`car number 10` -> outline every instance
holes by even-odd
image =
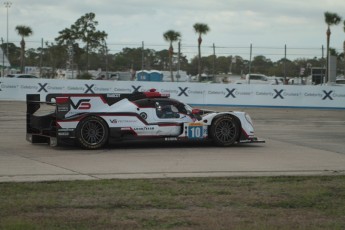
[[[188,129],[188,138],[203,138],[203,126],[189,126]]]

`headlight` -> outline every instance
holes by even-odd
[[[245,113],[245,117],[248,122],[253,126],[253,123],[251,117],[250,118],[249,114]]]

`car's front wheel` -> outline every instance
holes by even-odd
[[[102,147],[106,144],[108,140],[109,130],[107,125],[103,119],[99,117],[95,116],[89,116],[82,120],[78,125],[76,132],[76,136],[77,140],[81,147],[82,147],[86,149],[97,149]]]
[[[215,144],[219,146],[229,146],[235,143],[237,140],[239,136],[240,131],[240,127],[238,122],[234,117],[227,115],[226,116],[222,116],[215,119],[212,124],[210,128],[210,136]]]

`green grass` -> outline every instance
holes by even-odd
[[[194,178],[172,179],[118,180],[105,180],[83,181],[27,183],[0,183],[0,229],[345,229],[345,176],[335,176],[333,177],[270,177],[248,178]]]

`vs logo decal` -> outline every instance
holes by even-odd
[[[90,99],[80,99],[75,105],[74,103],[71,99],[71,104],[72,108],[82,110],[87,110],[91,108],[91,104],[89,103]]]

